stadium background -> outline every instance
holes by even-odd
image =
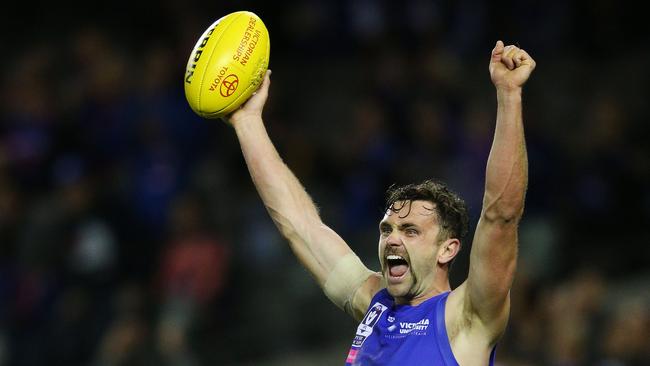
[[[480,208],[484,169],[494,124],[495,98],[487,70],[488,55],[497,39],[523,46],[539,64],[525,91],[525,121],[530,164],[530,179],[525,217],[521,225],[520,261],[509,328],[497,351],[499,365],[647,365],[650,361],[650,154],[648,118],[650,48],[645,13],[623,2],[610,0],[501,2],[437,0],[283,1],[120,1],[95,3],[23,2],[5,5],[1,18],[0,181],[0,365],[342,365],[356,325],[327,301],[278,236],[250,181],[232,129],[220,122],[204,121],[192,114],[183,96],[182,79],[187,58],[199,34],[218,17],[243,8],[258,13],[270,30],[273,83],[265,114],[268,131],[284,158],[319,205],[324,221],[340,233],[371,268],[377,269],[376,244],[383,192],[390,184],[439,177],[468,200],[474,224]],[[452,272],[452,285],[458,285],[467,272],[468,241]]]

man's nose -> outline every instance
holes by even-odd
[[[386,241],[386,245],[389,246],[398,246],[402,245],[402,242],[401,237],[397,231],[393,231],[387,238]]]

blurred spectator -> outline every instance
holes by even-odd
[[[53,47],[44,45],[36,45],[17,56],[5,71],[0,91],[2,95],[1,103],[3,112],[0,139],[2,159],[9,175],[26,189],[41,189],[48,186],[47,165],[52,157],[54,141],[54,131],[57,116],[54,102],[56,98],[50,84],[57,81],[51,76],[55,72],[54,61],[56,53]]]
[[[92,366],[132,366],[158,364],[149,344],[149,340],[152,335],[145,316],[147,303],[143,297],[145,293],[140,287],[134,284],[126,284],[114,292],[115,296],[111,304],[113,319],[106,329],[102,338],[98,345]]]
[[[210,232],[205,226],[202,212],[199,202],[193,196],[181,196],[175,203],[171,213],[169,242],[163,252],[159,269],[160,279],[161,310],[157,326],[157,334],[158,348],[161,353],[164,364],[178,366],[187,366],[200,364],[191,345],[190,334],[201,320],[201,314],[207,310],[207,306],[218,306],[218,301],[226,283],[230,254],[230,249],[227,243]]]
[[[611,317],[607,322],[602,337],[598,340],[602,343],[596,345],[602,349],[602,360],[598,365],[612,365],[639,366],[647,364],[648,356],[648,344],[650,337],[650,304],[639,297],[629,299],[625,299],[617,304]]]
[[[592,3],[553,1],[527,3],[431,0],[334,2],[321,0],[294,0],[280,5],[251,1],[240,4],[218,1],[119,2],[71,11],[57,3],[14,3],[2,21],[7,49],[0,77],[0,366],[81,365],[108,366],[152,365],[330,364],[343,360],[354,330],[318,327],[312,314],[342,325],[346,319],[303,274],[268,218],[251,185],[230,127],[218,121],[204,121],[191,112],[183,95],[182,78],[187,57],[203,28],[228,12],[245,8],[259,13],[271,32],[274,76],[267,125],[282,154],[320,206],[322,217],[348,240],[371,269],[376,267],[376,226],[385,190],[390,184],[436,176],[467,198],[474,220],[480,207],[484,170],[495,116],[485,60],[496,38],[516,43],[538,55],[539,71],[529,84],[525,114],[530,176],[526,210],[521,226],[519,271],[512,293],[512,319],[497,351],[497,361],[504,366],[562,365],[633,366],[650,364],[650,272],[650,230],[650,130],[647,125],[650,73],[649,32],[642,29],[644,11],[608,0]],[[469,244],[453,268],[460,279],[468,267]]]

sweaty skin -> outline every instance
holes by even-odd
[[[431,266],[440,261],[448,262],[455,256],[459,248],[459,240],[439,240],[440,228],[434,204],[429,201],[397,201],[394,206],[396,211],[388,210],[379,225],[380,236],[379,245],[379,257],[388,292],[395,298],[397,303],[404,303],[415,305],[442,292],[450,290],[449,284],[442,272],[446,271],[445,266]],[[391,261],[397,264],[390,265],[389,256],[397,256],[401,258]]]
[[[506,327],[510,306],[510,291],[516,268],[517,242],[517,227],[523,212],[528,166],[524,139],[522,111],[522,88],[537,64],[527,52],[517,47],[498,41],[490,55],[489,72],[497,94],[497,112],[494,138],[487,165],[483,206],[472,244],[468,279],[449,294],[445,309],[445,324],[454,357],[460,365],[487,365],[490,352]],[[280,158],[265,129],[261,114],[268,95],[271,77],[268,71],[260,88],[242,107],[225,118],[233,126],[253,182],[272,219],[296,256],[323,288],[333,273],[371,273],[360,261],[353,260],[341,267],[337,267],[342,258],[350,258],[352,251],[342,238],[322,222],[315,205],[298,180]],[[357,320],[363,318],[373,296],[385,286],[397,303],[415,305],[450,289],[448,274],[449,264],[461,248],[459,239],[441,236],[433,202],[421,201],[396,203],[412,206],[408,215],[388,211],[380,223],[379,256],[382,272],[370,274],[361,285],[327,289],[349,302],[350,314]]]

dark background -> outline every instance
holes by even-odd
[[[611,0],[506,2],[409,0],[403,1],[163,1],[94,3],[24,2],[3,5],[1,18],[0,181],[0,365],[342,365],[356,325],[329,303],[278,235],[250,181],[233,130],[222,122],[202,120],[191,112],[184,97],[182,80],[187,59],[200,33],[219,17],[237,10],[252,10],[263,19],[271,35],[272,94],[265,110],[266,126],[280,153],[320,207],[323,220],[342,235],[370,268],[377,269],[377,224],[382,215],[383,194],[388,185],[434,178],[443,180],[468,201],[474,225],[480,209],[485,165],[493,132],[496,100],[487,69],[489,54],[498,38],[526,49],[539,63],[524,92],[524,111],[530,169],[526,211],[521,225],[518,276],[513,289],[511,321],[496,355],[500,365],[647,365],[650,361],[650,153],[648,120],[650,47],[646,14],[637,6]],[[459,285],[467,274],[471,232],[452,272],[452,285]]]

